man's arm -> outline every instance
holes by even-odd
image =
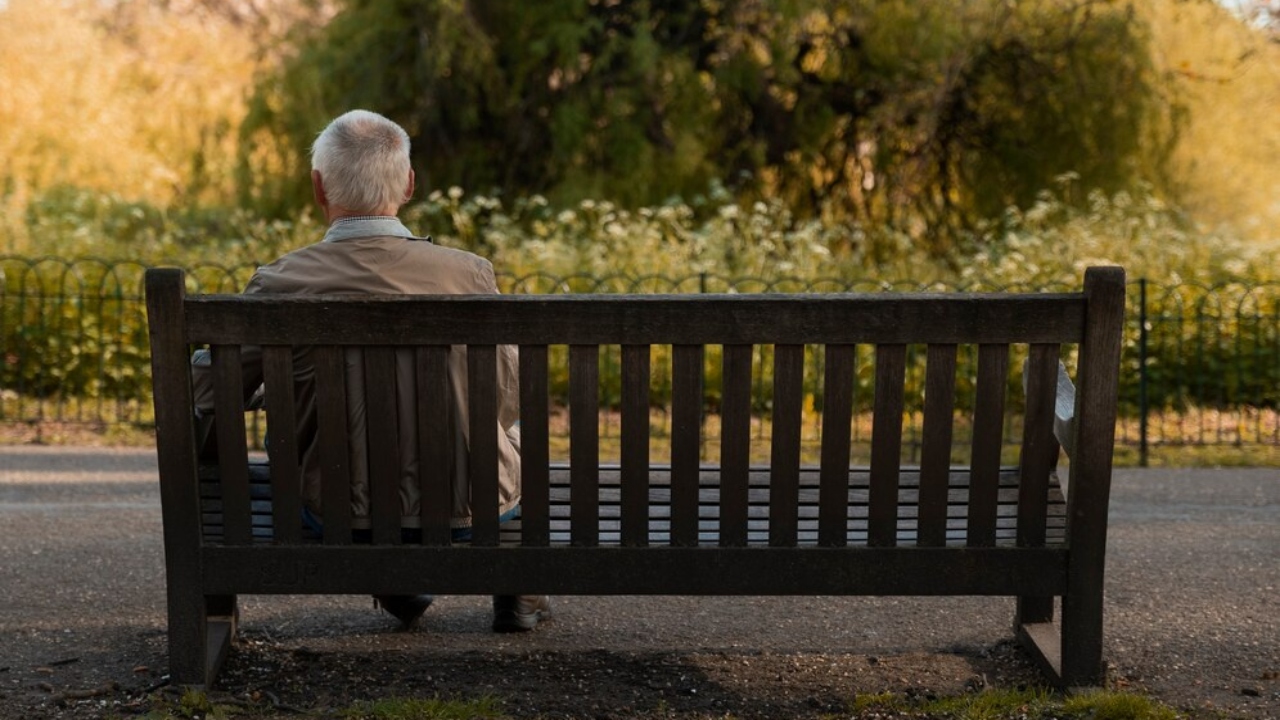
[[[214,384],[211,352],[207,349],[198,349],[192,355],[191,366],[194,403],[198,417],[210,414],[214,411]],[[243,406],[246,411],[263,408],[264,398],[263,375],[261,359],[261,348],[256,346],[241,346],[241,362],[244,393]]]

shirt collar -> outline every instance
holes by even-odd
[[[394,216],[354,216],[337,219],[329,227],[322,242],[336,242],[359,238],[383,236],[397,237],[413,240],[431,241],[430,236],[420,237],[415,235]]]

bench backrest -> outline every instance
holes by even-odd
[[[441,439],[448,394],[445,368],[451,345],[468,347],[472,507],[497,507],[495,345],[519,345],[523,479],[521,542],[528,547],[552,544],[554,522],[549,417],[549,346],[569,346],[569,539],[576,546],[600,544],[602,472],[599,460],[600,346],[621,346],[621,455],[615,490],[620,545],[650,545],[655,495],[666,497],[663,543],[698,546],[706,525],[702,447],[705,348],[722,346],[723,368],[715,523],[719,546],[746,546],[762,521],[769,545],[796,545],[809,512],[818,545],[845,546],[850,536],[850,428],[854,412],[856,346],[874,345],[873,429],[865,501],[865,543],[876,548],[898,545],[905,512],[902,437],[909,344],[928,348],[920,466],[910,471],[915,545],[946,545],[956,518],[947,511],[957,469],[965,475],[964,541],[973,547],[995,544],[1003,444],[1011,345],[1027,345],[1025,416],[1013,490],[1018,546],[1045,545],[1051,477],[1060,450],[1052,432],[1058,363],[1065,346],[1078,346],[1076,413],[1066,540],[1074,552],[1102,554],[1109,491],[1124,302],[1124,274],[1120,268],[1092,268],[1080,293],[595,296],[310,297],[186,295],[180,270],[148,270],[146,284],[151,333],[158,446],[167,542],[200,545],[201,508],[188,358],[193,344],[214,347],[220,440],[220,493],[225,545],[253,544],[252,487],[245,438],[238,347],[255,344],[264,348],[274,543],[299,543],[299,480],[291,376],[295,349],[314,348],[326,499],[325,543],[350,543],[346,438],[344,352],[361,347],[371,378],[394,374],[396,349],[412,348],[417,363],[419,453],[425,468],[444,467],[451,448]],[[375,543],[401,543],[397,458],[396,397],[390,391],[368,397],[372,537]],[[657,474],[649,457],[651,346],[671,346],[671,465]],[[974,346],[978,361],[970,463],[959,470],[951,463],[958,346]],[[753,347],[772,347],[772,428],[767,469],[751,465]],[[823,363],[821,444],[818,468],[803,468],[801,442],[805,346],[819,346]],[[449,545],[450,482],[422,473],[422,545]],[[476,511],[472,545],[503,543],[496,514]],[[816,501],[802,501],[804,478],[812,476]],[[766,477],[765,508],[756,507],[761,474]]]

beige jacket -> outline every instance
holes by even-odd
[[[336,222],[323,242],[297,250],[257,270],[245,289],[246,293],[297,294],[488,294],[497,292],[492,263],[471,253],[437,246],[427,240],[415,238],[393,217]],[[500,345],[498,354],[499,482],[500,515],[514,508],[520,500],[520,468],[518,414],[518,365],[515,347]],[[402,512],[404,528],[420,525],[419,459],[416,444],[415,385],[412,352],[399,351],[395,381],[398,390]],[[453,527],[470,527],[472,514],[468,478],[468,421],[466,349],[455,345],[449,358],[449,382],[452,398],[449,425],[455,451],[451,467],[446,468],[454,487]],[[367,527],[369,511],[368,467],[362,357],[354,350],[347,353],[349,428],[351,439],[352,506],[355,527]],[[323,514],[317,445],[314,370],[307,352],[295,356],[295,393],[302,450],[303,502],[312,512]],[[193,365],[197,409],[212,410],[212,381],[207,367],[196,361]],[[257,348],[242,349],[246,388],[255,388],[262,382],[261,355]]]

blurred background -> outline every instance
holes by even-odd
[[[257,264],[319,239],[324,229],[310,205],[308,146],[329,119],[353,107],[382,112],[409,130],[420,190],[402,216],[415,231],[492,258],[507,292],[632,292],[1052,289],[1078,288],[1087,264],[1124,264],[1131,282],[1122,413],[1122,461],[1215,464],[1280,463],[1280,19],[1277,0],[662,0],[0,0],[0,271],[4,271],[0,424],[10,441],[130,442],[150,424],[147,349],[139,286],[143,267],[172,264],[191,270],[195,290],[237,292]]]

